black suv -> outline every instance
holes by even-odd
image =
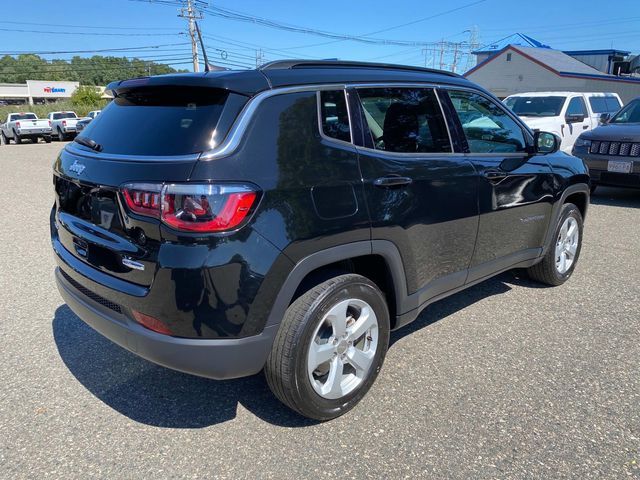
[[[601,116],[602,125],[579,136],[574,145],[572,154],[584,160],[589,170],[591,181],[591,194],[596,189],[597,185],[603,185],[640,188],[640,97],[630,102],[610,119],[608,113]]]
[[[255,70],[172,75],[120,81],[108,85],[115,99],[54,162],[55,205],[51,215],[52,242],[58,264],[56,278],[61,295],[74,312],[97,331],[123,347],[158,364],[192,374],[218,379],[253,375],[264,369],[268,384],[279,399],[303,415],[324,421],[348,411],[363,397],[377,377],[388,347],[390,331],[413,321],[428,304],[513,267],[528,268],[533,279],[559,286],[573,273],[580,251],[583,221],[589,201],[589,175],[582,161],[557,151],[560,139],[550,133],[534,133],[492,95],[458,75],[419,68],[351,62],[279,61]]]

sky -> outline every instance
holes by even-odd
[[[640,0],[612,0],[616,7],[604,9],[602,0],[563,1],[543,0],[528,2],[512,0],[449,0],[442,2],[427,0],[366,1],[324,0],[319,1],[269,0],[212,0],[207,4],[286,25],[363,38],[372,43],[330,38],[216,16],[206,12],[199,24],[204,35],[210,62],[237,68],[255,66],[257,54],[260,62],[287,58],[333,58],[419,65],[451,69],[455,58],[457,72],[463,72],[473,59],[454,52],[455,46],[450,45],[441,60],[438,41],[460,42],[461,54],[473,40],[478,45],[484,45],[516,32],[524,33],[556,49],[565,50],[617,48],[640,54]],[[21,0],[12,3],[11,14],[0,16],[0,53],[84,51],[80,53],[42,54],[46,59],[93,55],[89,50],[128,49],[119,51],[95,52],[102,55],[135,56],[190,69],[190,48],[185,19],[178,17],[178,0],[55,0]],[[384,44],[390,40],[403,44]]]

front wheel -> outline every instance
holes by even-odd
[[[346,274],[335,277],[312,288],[293,302],[286,312],[265,367],[265,376],[272,391],[284,404],[306,417],[323,421],[338,417],[353,408],[364,396],[374,382],[382,366],[388,346],[390,325],[388,308],[383,294],[373,282],[359,275]]]
[[[4,132],[0,132],[0,144],[8,145],[9,144],[9,140],[6,136]]]
[[[554,242],[550,247],[542,261],[528,269],[528,273],[531,278],[547,285],[556,286],[565,283],[573,272],[577,263],[581,250],[583,227],[583,219],[580,211],[574,204],[568,203],[563,205],[559,220],[555,228]]]

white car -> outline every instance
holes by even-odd
[[[43,138],[47,143],[51,143],[51,134],[52,130],[49,121],[45,119],[38,119],[36,114],[29,112],[23,112],[21,113],[12,113],[8,114],[6,121],[0,125],[0,139],[2,144],[7,144],[12,140],[17,144],[21,144],[23,139],[30,139],[36,144],[39,138]]]
[[[591,130],[600,124],[600,118],[607,114],[611,115],[619,110],[622,106],[622,102],[617,93],[546,92],[529,92],[512,95],[506,98],[503,102],[526,123],[531,129],[555,133],[562,139],[561,150],[570,154],[576,140],[583,132]]]
[[[76,134],[76,124],[79,119],[76,113],[72,111],[60,111],[56,112],[49,112],[48,118],[51,124],[53,135],[56,135],[59,141],[63,141],[68,139]]]

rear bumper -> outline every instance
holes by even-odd
[[[258,335],[237,339],[187,339],[168,336],[153,332],[139,325],[125,314],[115,312],[89,297],[75,287],[67,278],[58,266],[55,272],[57,287],[65,302],[78,317],[98,332],[120,346],[139,356],[157,364],[176,370],[191,374],[214,379],[226,379],[242,377],[256,374],[263,368],[272,345],[278,326],[267,327]]]

